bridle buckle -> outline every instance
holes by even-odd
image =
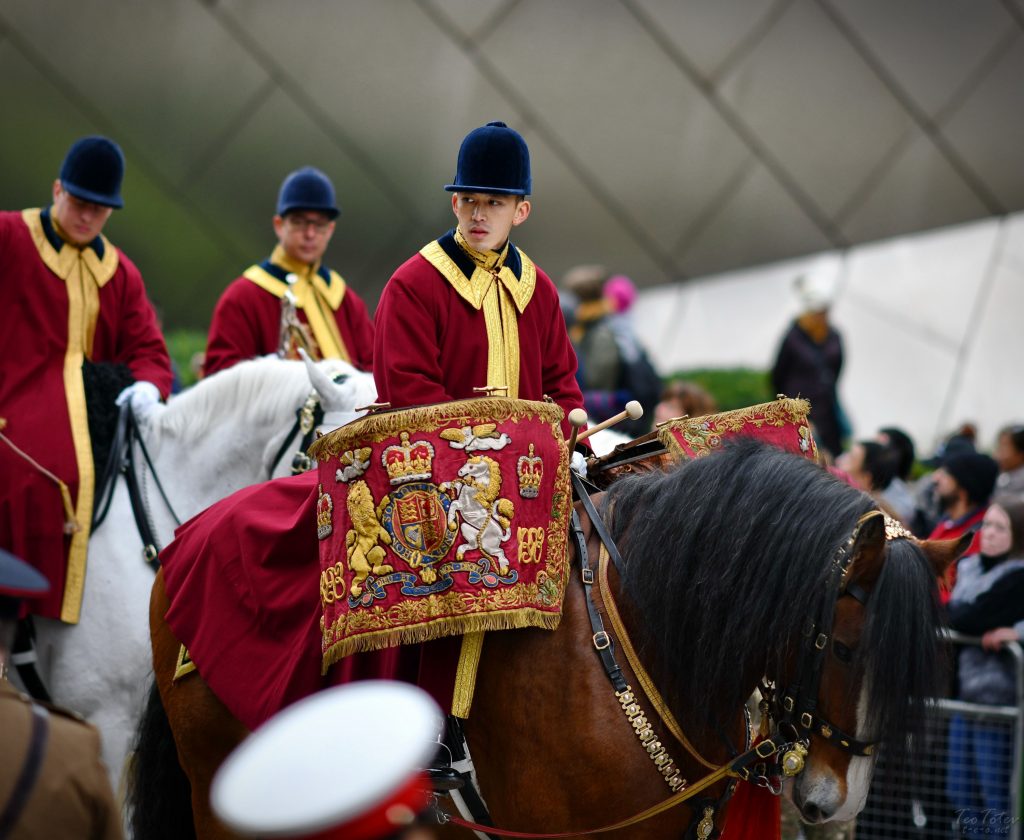
[[[607,632],[603,630],[593,634],[592,640],[595,648],[600,651],[609,648],[611,644],[611,640]]]

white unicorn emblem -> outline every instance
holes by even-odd
[[[478,550],[486,557],[497,562],[500,575],[507,573],[510,563],[500,545],[511,537],[510,520],[514,513],[514,507],[508,499],[499,498],[501,486],[501,475],[499,465],[493,460],[485,456],[473,456],[458,471],[459,480],[441,485],[441,489],[453,488],[457,496],[448,509],[448,526],[454,530],[457,513],[462,516],[461,533],[464,542],[456,549],[456,560],[461,561],[467,551]]]

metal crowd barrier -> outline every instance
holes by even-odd
[[[898,774],[886,767],[884,757],[878,761],[866,806],[856,820],[855,840],[949,840],[962,837],[1002,837],[1019,840],[1023,837],[1021,791],[1024,748],[1024,649],[1014,641],[1003,648],[1013,657],[1016,670],[1017,706],[984,705],[943,698],[936,698],[935,713],[929,717],[923,759],[913,767]],[[1009,755],[988,758],[1003,776],[1009,768],[1008,810],[1003,814],[992,810],[958,814],[947,795],[947,780],[952,760],[949,737],[950,724],[956,716],[975,725],[984,723],[985,729],[1012,746]],[[981,639],[947,631],[945,636],[953,646],[980,645]]]

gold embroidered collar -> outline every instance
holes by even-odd
[[[502,252],[481,253],[463,244],[464,240],[456,227],[454,236],[449,234],[424,246],[420,253],[453,287],[459,295],[478,311],[482,308],[485,298],[495,281],[507,291],[518,312],[522,314],[532,297],[536,284],[536,266],[523,251],[508,242]],[[465,271],[448,252],[442,244],[445,239],[454,242],[473,268],[468,277]],[[514,248],[520,264],[520,269],[518,277],[509,265],[509,258]],[[487,268],[482,266],[479,258],[492,267]]]
[[[22,210],[22,216],[43,263],[62,280],[66,280],[81,262],[86,274],[93,279],[97,288],[101,288],[113,277],[119,262],[117,251],[103,235],[99,236],[103,245],[103,255],[101,259],[91,244],[80,248],[62,239],[60,250],[56,249],[47,236],[43,226],[40,208]],[[55,219],[50,216],[55,231],[59,232]]]

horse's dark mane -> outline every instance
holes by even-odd
[[[658,674],[656,679],[668,701],[685,710],[712,710],[743,701],[752,689],[749,675],[776,674],[795,647],[808,617],[817,614],[823,598],[836,596],[825,589],[830,559],[872,503],[866,495],[841,482],[811,462],[750,440],[741,440],[708,457],[686,463],[665,473],[620,480],[608,491],[606,505],[611,505],[611,531],[627,559],[623,587],[644,615],[639,641]]]
[[[907,757],[912,758],[921,747],[928,700],[940,695],[949,662],[936,630],[943,622],[934,570],[920,547],[910,540],[898,539],[888,543],[888,556],[868,602],[866,620],[858,652],[857,665],[870,675],[866,695],[868,715],[865,727],[869,736],[886,744],[891,757],[898,762]]]

